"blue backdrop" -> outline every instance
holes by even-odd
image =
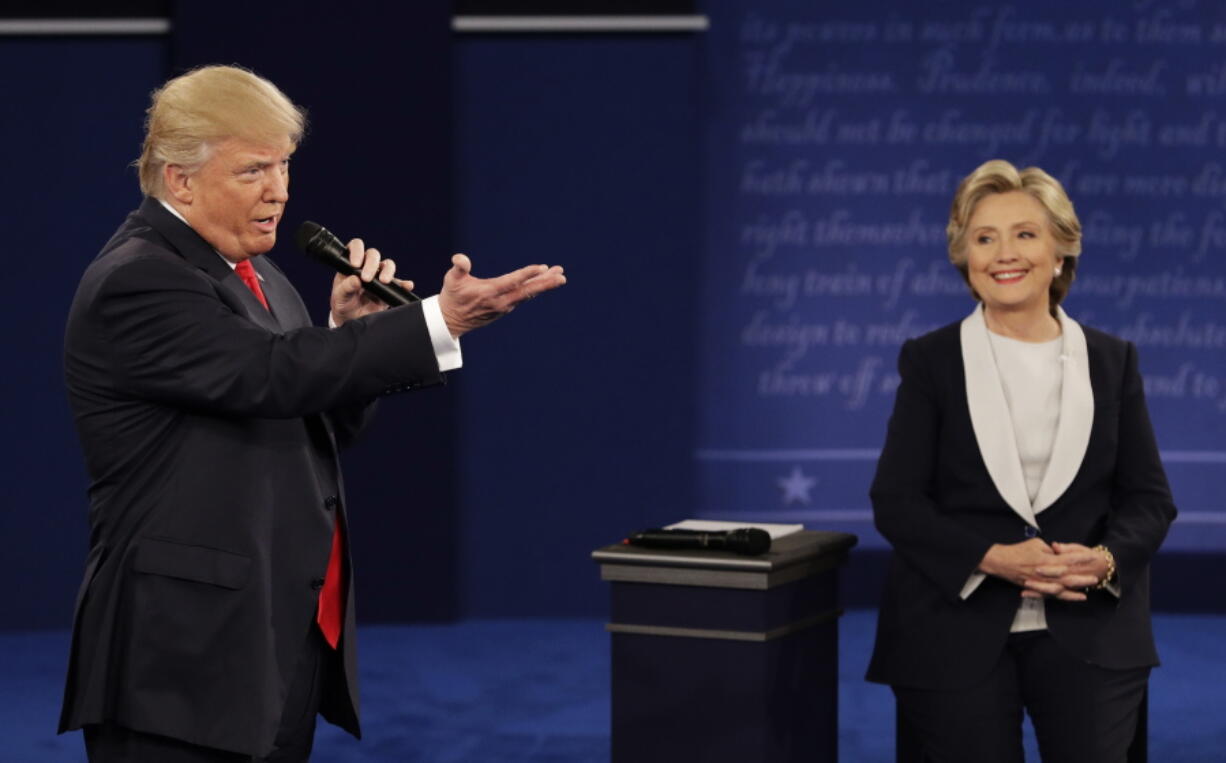
[[[6,327],[6,370],[0,383],[6,405],[0,407],[0,428],[5,434],[3,469],[5,504],[0,514],[0,537],[6,539],[3,564],[11,580],[0,628],[67,625],[87,548],[85,473],[64,391],[60,360],[65,317],[80,273],[129,210],[141,202],[134,172],[125,166],[139,154],[142,116],[148,92],[162,80],[166,64],[165,44],[158,40],[122,39],[0,39],[0,145],[4,146],[6,166],[0,189],[0,209],[10,241],[4,279],[7,297],[0,301],[0,320]]]
[[[1083,257],[1066,308],[1075,319],[1134,341],[1139,347],[1148,400],[1180,513],[1167,549],[1226,550],[1226,456],[1221,433],[1226,417],[1226,116],[1219,103],[1226,90],[1226,8],[1211,2],[898,3],[867,0],[850,4],[747,0],[719,3],[706,43],[707,227],[698,447],[701,504],[719,517],[799,522],[856,532],[868,547],[884,544],[872,527],[867,494],[897,382],[895,359],[902,340],[964,317],[974,305],[960,277],[946,261],[944,227],[956,183],[982,161],[997,157],[1046,169],[1065,183],[1084,225]]]
[[[66,626],[85,553],[85,475],[64,396],[59,361],[64,317],[79,273],[139,196],[133,170],[149,90],[184,66],[219,61],[253,65],[311,110],[313,128],[297,157],[288,225],[311,218],[392,252],[426,292],[436,289],[450,251],[469,251],[481,276],[539,260],[567,265],[569,285],[465,341],[465,366],[447,387],[389,400],[366,441],[346,456],[362,619],[400,620],[514,614],[602,614],[607,595],[587,552],[644,526],[701,515],[805,522],[809,527],[849,529],[873,546],[866,491],[892,399],[895,355],[902,339],[967,314],[972,303],[944,255],[943,224],[955,181],[987,157],[1039,163],[1067,181],[1086,227],[1085,258],[1067,305],[1073,316],[1138,341],[1156,428],[1182,514],[1167,548],[1191,553],[1164,555],[1172,591],[1223,561],[1223,324],[1226,164],[1217,100],[1226,90],[1226,11],[1209,2],[977,3],[861,3],[710,2],[710,32],[697,35],[453,35],[446,2],[336,12],[331,3],[177,4],[172,33],[161,38],[0,38],[0,138],[8,149],[0,209],[14,237],[0,313],[7,327],[5,508],[0,517],[11,586],[0,628]],[[329,278],[284,242],[273,254],[314,306],[322,306]],[[852,557],[858,604],[872,602],[881,559],[861,550]],[[241,16],[255,33],[236,33],[229,21]]]

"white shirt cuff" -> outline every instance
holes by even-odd
[[[965,600],[976,590],[986,577],[986,574],[981,572],[974,572],[969,576],[960,593],[960,598]]]
[[[422,309],[438,364],[440,372],[445,372],[457,369],[462,366],[462,356],[459,342],[457,338],[452,337],[443,317],[438,302],[438,297],[435,295],[422,300]]]
[[[440,372],[445,372],[457,369],[462,366],[462,356],[458,339],[452,337],[441,313],[436,295],[429,297],[422,301],[423,312]],[[330,310],[328,316],[328,327],[333,330],[337,327]]]

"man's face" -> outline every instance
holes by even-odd
[[[288,200],[289,159],[295,147],[288,139],[273,145],[252,142],[241,138],[230,138],[217,145],[211,157],[194,173],[182,179],[182,188],[171,191],[176,206],[196,232],[229,260],[236,262],[270,251],[276,240],[276,229]]]

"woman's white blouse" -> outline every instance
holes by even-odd
[[[1063,337],[1040,343],[1031,343],[1000,336],[989,331],[990,342],[1009,411],[1028,494],[1031,501],[1035,499],[1049,463],[1059,421],[1063,378]],[[1046,629],[1046,622],[1042,599],[1023,599],[1010,631],[1015,632]]]

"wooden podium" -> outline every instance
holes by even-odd
[[[775,540],[768,554],[752,557],[719,551],[649,549],[618,544],[595,550],[591,557],[600,564],[602,579],[611,582],[611,608],[612,718],[612,763],[730,763],[837,762],[837,619],[841,613],[837,600],[837,569],[857,539],[846,533],[803,531]]]

